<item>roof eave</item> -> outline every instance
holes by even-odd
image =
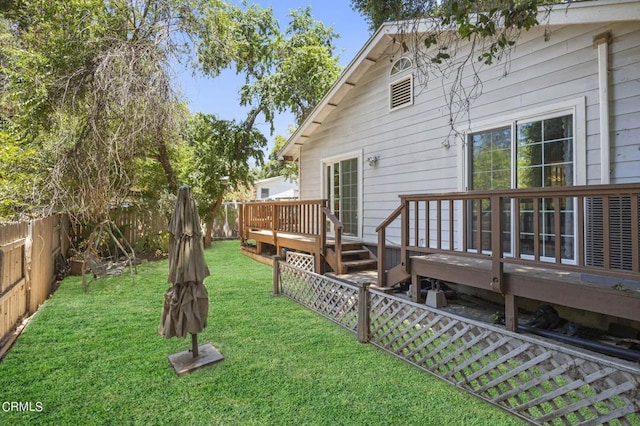
[[[305,140],[321,125],[323,121],[351,89],[356,86],[360,78],[379,58],[379,54],[394,41],[394,36],[399,34],[403,27],[401,22],[391,22],[384,24],[374,33],[307,117],[291,136],[280,151],[279,155],[297,158],[299,152],[295,147],[303,145]],[[598,0],[596,1],[583,1],[564,3],[551,6],[551,11],[546,7],[540,7],[540,15],[545,18],[540,21],[549,26],[562,25],[583,24],[607,22],[636,21],[640,20],[640,0]],[[414,26],[414,30],[421,31],[427,31],[430,21],[424,20]]]

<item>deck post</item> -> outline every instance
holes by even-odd
[[[407,262],[407,247],[409,244],[408,238],[409,230],[408,205],[408,201],[402,199],[403,207],[401,214],[401,264],[406,272],[408,267]]]
[[[386,263],[386,228],[382,227],[378,232],[377,260],[378,261],[377,265],[378,287],[386,287],[386,271],[385,267]]]
[[[320,209],[318,216],[319,221],[320,241],[321,248],[322,252],[322,256],[325,257],[327,252],[326,243],[327,245],[326,224],[326,215],[323,208],[327,206],[327,200],[323,200]]]
[[[240,203],[239,205],[238,203],[238,232],[240,239],[240,243],[242,247],[246,246],[246,240],[244,230],[244,203]]]
[[[273,276],[272,291],[271,296],[279,296],[280,292],[279,293],[280,284],[279,286],[280,276],[280,260],[282,260],[282,256],[276,255],[272,256],[273,262]]]
[[[411,296],[413,301],[417,303],[421,303],[421,280],[420,276],[412,272],[411,277],[412,282],[411,287]]]
[[[503,265],[502,261],[503,251],[502,202],[502,197],[496,194],[490,197],[491,207],[491,257],[492,267],[491,282],[489,286],[494,292],[505,293],[503,278]]]
[[[369,287],[371,283],[365,280],[361,280],[358,284],[359,289],[358,298],[358,320],[357,327],[358,341],[361,343],[368,343],[370,339],[370,296]]]
[[[508,293],[504,295],[505,299],[505,325],[508,331],[517,332],[518,326],[518,318],[517,313],[518,309],[517,304],[517,300],[516,296],[512,293]]]

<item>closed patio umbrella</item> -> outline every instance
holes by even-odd
[[[209,276],[210,272],[204,258],[204,251],[202,237],[202,230],[196,204],[190,187],[185,185],[179,188],[176,204],[169,226],[170,241],[169,246],[169,270],[168,281],[171,285],[164,295],[164,304],[158,332],[166,338],[177,337],[184,337],[189,332],[192,337],[192,344],[191,357],[196,359],[199,355],[197,336],[207,325],[208,310],[209,302],[208,293],[203,283],[204,279]],[[184,352],[173,357],[184,358]],[[178,368],[169,356],[169,358],[179,374]],[[208,355],[208,349],[204,348]]]

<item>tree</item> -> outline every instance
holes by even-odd
[[[16,0],[0,3],[0,91],[0,122],[19,153],[36,153],[31,163],[37,165],[35,185],[25,204],[65,210],[86,221],[100,221],[108,214],[108,207],[130,197],[131,188],[158,189],[156,177],[161,170],[168,193],[175,193],[183,171],[176,168],[184,126],[188,116],[175,89],[169,64],[174,60],[190,63],[213,79],[223,70],[233,68],[246,76],[241,92],[241,104],[249,108],[246,118],[228,124],[233,139],[252,149],[262,143],[254,128],[260,115],[273,126],[274,115],[289,109],[300,122],[338,76],[337,57],[333,56],[334,31],[313,20],[309,10],[292,12],[292,21],[282,34],[271,10],[254,6],[242,8],[219,0],[70,0],[62,2]]]
[[[278,176],[284,176],[290,179],[297,179],[298,173],[298,164],[294,162],[286,162],[278,159],[278,154],[288,140],[283,135],[277,135],[275,138],[275,143],[269,155],[268,160],[259,171],[257,175],[258,179],[265,179]]]
[[[175,177],[168,157],[168,143],[176,134],[183,116],[167,65],[171,56],[181,53],[181,48],[172,37],[176,32],[188,34],[195,11],[207,3],[188,1],[126,1],[76,0],[61,2],[38,1],[30,2],[17,0],[4,7],[3,15],[10,23],[10,32],[3,35],[12,41],[2,46],[0,55],[5,59],[1,72],[6,76],[2,100],[4,120],[11,123],[16,139],[35,148],[46,175],[39,192],[43,199],[33,201],[40,204],[46,203],[52,208],[61,208],[85,220],[98,221],[108,215],[108,206],[128,197],[130,188],[136,183],[136,160],[153,155],[163,167],[170,188],[177,189]]]
[[[218,141],[210,152],[212,161],[225,139],[246,150],[256,148],[255,144],[262,140],[255,127],[257,118],[262,115],[273,131],[273,121],[276,114],[285,111],[293,111],[297,124],[301,123],[339,75],[338,57],[333,55],[333,39],[337,36],[332,29],[312,19],[310,8],[290,12],[291,20],[284,34],[280,32],[279,25],[270,8],[264,9],[254,5],[243,8],[229,4],[206,15],[202,21],[205,27],[201,32],[204,36],[197,46],[200,70],[206,75],[214,77],[227,68],[245,76],[245,82],[240,91],[240,104],[249,108],[246,118],[239,122],[222,122],[209,119],[208,123]],[[252,182],[247,169],[233,169],[243,177],[235,182],[228,170],[224,175],[217,166],[210,170],[209,182],[204,192],[210,198],[203,204],[213,210],[203,213],[208,218],[214,218],[222,201],[220,177],[229,176],[229,189],[237,189],[238,184]],[[256,153],[255,158],[262,164],[262,153]],[[223,159],[231,159],[222,154]],[[246,157],[251,154],[243,151]],[[207,235],[211,235],[208,228]]]
[[[352,8],[365,16],[373,29],[390,20],[399,21],[400,31],[398,49],[408,50],[415,60],[419,83],[424,87],[435,78],[441,78],[444,87],[446,82],[452,86],[444,91],[448,103],[450,134],[442,143],[449,148],[451,136],[459,136],[456,126],[464,114],[468,117],[469,107],[482,93],[482,82],[478,74],[483,67],[500,63],[504,66],[503,75],[508,73],[509,55],[522,32],[539,25],[539,7],[545,7],[548,15],[550,2],[545,0],[447,0],[442,2],[433,0],[351,0]]]
[[[225,69],[235,69],[236,73],[245,75],[245,82],[240,91],[240,104],[250,108],[244,121],[247,129],[252,128],[260,113],[272,127],[275,114],[286,110],[293,112],[297,124],[301,123],[339,75],[338,57],[333,55],[333,40],[338,36],[333,30],[312,19],[310,8],[290,11],[291,21],[284,33],[280,33],[279,26],[270,8],[263,9],[253,5],[244,10],[236,6],[228,5],[225,9],[206,19],[207,31],[198,48],[200,67],[205,74],[214,77]]]
[[[352,9],[359,12],[364,15],[368,22],[370,31],[376,31],[384,22],[395,21],[411,18],[423,15],[423,8],[424,7],[435,7],[436,4],[429,1],[385,0],[351,0]],[[422,3],[425,6],[419,7]]]
[[[258,164],[262,164],[263,158],[262,148],[266,145],[266,139],[258,129],[247,131],[244,123],[217,119],[214,115],[197,113],[192,119],[189,128],[187,139],[192,151],[192,170],[187,179],[193,189],[198,201],[200,215],[207,225],[205,235],[205,247],[211,244],[213,229],[213,221],[226,193],[230,191],[235,191],[252,183],[252,176],[250,172],[249,159],[255,159]]]

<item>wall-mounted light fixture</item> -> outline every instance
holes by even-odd
[[[371,156],[366,159],[370,167],[376,167],[379,159],[381,157],[377,156]]]

